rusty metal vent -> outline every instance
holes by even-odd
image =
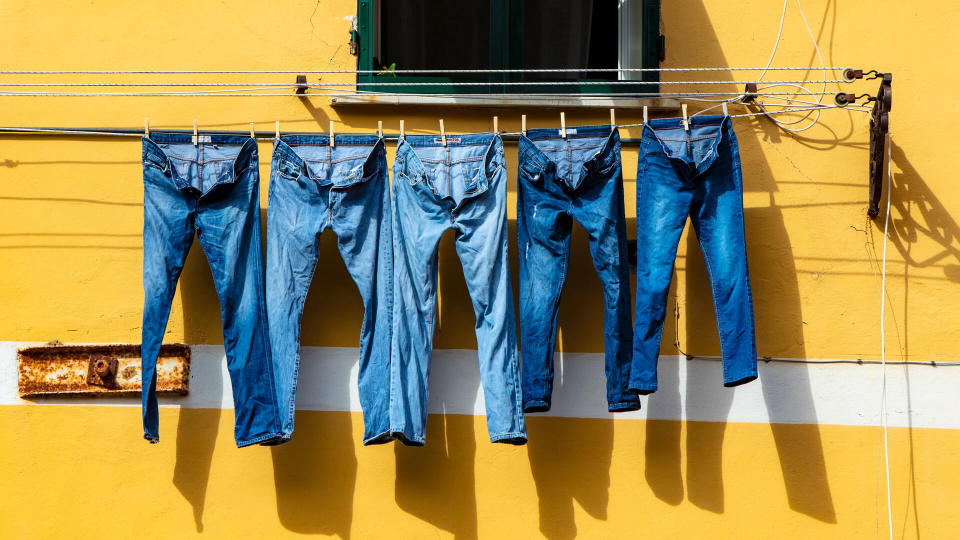
[[[18,388],[20,397],[51,395],[139,395],[141,391],[140,345],[111,345],[65,346],[54,345],[24,348],[18,351]],[[190,350],[186,344],[168,344],[161,347],[157,364],[157,392],[162,393],[184,395],[188,394],[189,384]]]

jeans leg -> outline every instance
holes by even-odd
[[[326,204],[314,181],[305,177],[293,179],[274,174],[271,180],[267,221],[266,286],[266,305],[278,405],[284,438],[289,439],[294,431],[295,417],[295,397],[300,359],[301,322],[305,301],[318,260],[317,238],[324,226]]]
[[[710,278],[721,346],[724,385],[730,388],[757,379],[757,358],[752,297],[748,270],[743,218],[742,185],[739,156],[735,140],[731,141],[724,135],[728,142],[719,144],[717,160],[702,178],[702,183],[694,200],[691,215]]]
[[[360,400],[364,416],[364,444],[390,441],[389,394],[393,280],[393,257],[389,192],[386,176],[386,160],[379,146],[372,158],[381,161],[373,177],[335,194],[342,194],[333,223],[333,228],[337,235],[340,253],[363,299],[364,317],[361,331],[358,384]]]
[[[143,273],[144,303],[142,329],[141,362],[142,372],[142,407],[144,438],[152,442],[158,442],[158,403],[156,393],[156,363],[167,324],[176,287],[184,262],[193,240],[194,230],[194,197],[182,193],[167,176],[151,165],[145,165],[143,252]]]
[[[425,208],[426,200],[417,190],[428,189],[421,185],[413,186],[405,179],[395,177],[393,204],[393,239],[394,259],[392,355],[390,367],[390,434],[407,445],[424,445],[427,416],[427,384],[432,350],[436,311],[438,242],[444,231],[450,227],[447,215],[438,207]]]
[[[572,220],[564,211],[565,201],[556,200],[537,186],[530,186],[525,179],[520,178],[517,221],[519,258],[519,306],[522,364],[523,408],[525,412],[541,412],[550,410],[554,373],[554,355],[558,308],[568,263]]]
[[[463,269],[476,317],[475,329],[477,337],[481,381],[485,400],[488,430],[491,442],[524,444],[527,440],[522,408],[520,373],[517,355],[516,328],[508,256],[505,173],[502,169],[493,177],[488,191],[470,202],[463,215],[457,218],[458,232],[456,247]]]
[[[666,310],[667,296],[675,262],[678,243],[686,222],[692,198],[691,187],[680,178],[667,156],[654,148],[653,143],[646,138],[641,147],[641,156],[637,178],[637,281],[632,363],[630,377],[629,390],[641,394],[653,393],[657,388],[657,366]]]
[[[638,410],[640,406],[639,396],[628,391],[632,352],[632,329],[630,294],[629,263],[627,253],[626,222],[623,195],[622,178],[618,171],[615,177],[608,179],[602,186],[601,196],[586,198],[587,204],[578,204],[574,215],[588,232],[590,252],[599,278],[603,284],[604,302],[605,369],[607,388],[608,411],[613,412]]]
[[[209,262],[220,302],[227,364],[231,379],[235,412],[235,439],[239,447],[283,438],[277,402],[264,299],[261,248],[259,193],[256,168],[251,168],[240,175],[235,184],[219,186],[202,199],[198,218],[198,237]]]

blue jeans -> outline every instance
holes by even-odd
[[[637,212],[637,288],[633,359],[629,389],[644,394],[657,390],[657,365],[666,309],[667,296],[679,240],[689,214],[694,227],[710,278],[722,352],[723,384],[729,388],[757,379],[757,359],[752,301],[746,254],[743,215],[741,164],[737,141],[729,116],[695,116],[690,119],[690,131],[686,132],[680,119],[656,119],[644,126],[638,167]]]
[[[289,440],[294,429],[295,394],[300,360],[299,349],[301,322],[305,300],[317,265],[320,233],[330,227],[336,234],[340,253],[362,297],[364,312],[360,341],[358,388],[365,421],[364,444],[388,433],[389,368],[392,297],[392,253],[390,209],[385,146],[381,137],[365,135],[339,135],[331,148],[328,136],[290,136],[276,142],[272,159],[267,228],[267,306],[278,400],[281,411],[283,437]]]
[[[392,435],[408,445],[423,445],[427,416],[427,386],[436,312],[438,242],[446,230],[456,230],[456,249],[460,259],[475,312],[480,374],[485,401],[490,441],[518,444],[526,443],[526,433],[522,410],[513,303],[508,261],[505,158],[501,139],[492,133],[448,136],[446,148],[436,136],[408,136],[398,144],[393,180],[395,277],[394,290],[393,362],[391,366],[390,417]]]
[[[158,407],[156,393],[156,363],[178,280],[195,232],[209,262],[220,302],[225,350],[232,386],[235,415],[235,440],[239,447],[275,440],[281,436],[280,414],[276,402],[264,299],[261,247],[258,156],[257,143],[249,137],[231,136],[203,136],[197,147],[192,144],[190,135],[155,133],[142,142],[144,181],[143,279],[145,298],[142,331],[142,396],[144,437],[152,442],[158,442]]]
[[[520,283],[520,322],[524,408],[527,413],[550,410],[554,371],[554,352],[559,301],[567,270],[572,223],[575,219],[588,233],[590,250],[598,276],[603,284],[604,306],[605,367],[609,411],[627,411],[640,409],[639,396],[627,391],[631,362],[631,342],[630,285],[619,134],[609,126],[572,127],[564,140],[556,129],[531,129],[519,140],[518,236]]]

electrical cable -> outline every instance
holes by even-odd
[[[787,121],[771,118],[774,123],[783,130],[790,132],[800,132],[810,129],[819,122],[820,111],[816,111],[807,114],[800,118],[792,121]],[[817,94],[816,103],[822,103],[822,97],[826,92],[828,69],[825,65],[819,46],[811,30],[802,7],[801,0],[797,0],[797,4],[802,20],[813,45],[820,63],[823,77],[821,94]],[[789,0],[784,0],[781,18],[775,43],[766,67],[759,76],[756,83],[760,83],[767,71],[775,68],[769,68],[778,49],[781,38]],[[815,95],[805,88],[790,82],[777,83],[773,82],[763,87],[765,89],[783,86],[792,86],[811,96]],[[806,126],[799,128],[787,127],[803,121],[813,115],[812,121]],[[757,104],[761,111],[766,111],[764,104],[758,101]]]
[[[273,93],[256,93],[265,89],[231,89],[227,90],[179,92],[166,91],[148,92],[62,92],[40,91],[0,91],[0,97],[288,97],[308,98],[313,97],[343,97],[366,96],[389,97],[438,97],[462,99],[485,99],[509,97],[514,98],[568,98],[572,97],[587,98],[667,98],[682,99],[686,96],[734,96],[735,100],[744,94],[740,92],[647,92],[579,94],[561,93],[517,94],[446,94],[357,91],[353,92],[323,92],[307,94]],[[783,95],[794,96],[797,92],[771,92],[762,95]],[[307,86],[311,89],[325,89],[321,86]]]
[[[466,74],[509,73],[574,73],[655,72],[713,72],[736,71],[809,71],[810,67],[772,67],[768,66],[762,68],[752,67],[700,67],[678,68],[554,68],[508,69],[407,69],[385,70],[213,70],[0,70],[0,75],[48,75],[71,74],[100,75],[132,74],[312,74]],[[846,67],[824,67],[828,70],[839,71],[847,69]]]
[[[105,128],[101,129],[79,128],[20,127],[0,127],[0,134],[51,134],[76,135],[142,137],[143,131],[139,128]],[[776,111],[770,111],[762,113],[750,113],[730,115],[731,118],[737,118],[787,113],[805,110],[809,108],[795,108]],[[845,109],[849,110],[849,106],[831,105],[821,105],[818,109]],[[617,128],[642,127],[642,123],[634,124],[618,124]],[[520,136],[522,132],[501,132],[500,136]],[[211,134],[224,133],[216,130],[203,130],[203,132]],[[384,140],[397,140],[395,136],[387,136]],[[155,129],[159,132],[164,131],[168,132],[181,130],[171,130]],[[262,140],[272,140],[274,137],[263,137]],[[232,134],[241,134],[250,132],[228,132]]]
[[[328,87],[379,86],[574,86],[617,86],[721,84],[746,84],[754,81],[635,81],[630,80],[608,81],[582,81],[576,80],[558,81],[406,81],[402,81],[344,82],[323,82],[322,85]],[[248,85],[240,83],[172,83],[168,84],[158,83],[0,83],[0,86],[40,87],[75,86],[87,87],[110,86],[271,86],[267,83],[252,83]],[[789,80],[785,81],[773,81],[774,86],[800,84],[809,82],[801,80]],[[296,88],[302,85],[275,82],[275,86]],[[852,84],[848,81],[838,79],[826,81],[841,84]]]
[[[881,275],[880,314],[881,362],[882,367],[881,418],[883,437],[883,450],[886,473],[886,493],[888,517],[889,539],[893,540],[893,532],[890,479],[890,471],[888,438],[887,383],[887,366],[885,341],[886,267],[888,242],[887,238],[892,196],[891,190],[892,180],[892,160],[891,137],[888,129],[886,140],[887,146],[887,198],[886,213],[884,221]]]

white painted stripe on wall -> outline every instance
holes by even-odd
[[[536,415],[563,417],[713,421],[722,422],[824,424],[867,426],[880,426],[881,367],[877,365],[760,363],[760,380],[731,390],[722,386],[720,361],[663,356],[660,360],[660,388],[655,394],[644,397],[641,411],[613,414],[606,411],[603,354],[558,353],[552,411]],[[960,429],[960,367],[906,366],[888,366],[888,402],[890,426]],[[361,411],[356,384],[358,349],[352,348],[303,347],[297,403],[299,409],[331,411]],[[435,350],[430,377],[429,411],[439,413],[483,415],[485,410],[480,386],[477,355],[474,350]],[[161,398],[162,407],[233,408],[223,347],[192,346],[190,396]],[[20,399],[17,395],[17,348],[37,343],[0,342],[0,405],[60,405],[139,406],[139,399],[128,397]]]

